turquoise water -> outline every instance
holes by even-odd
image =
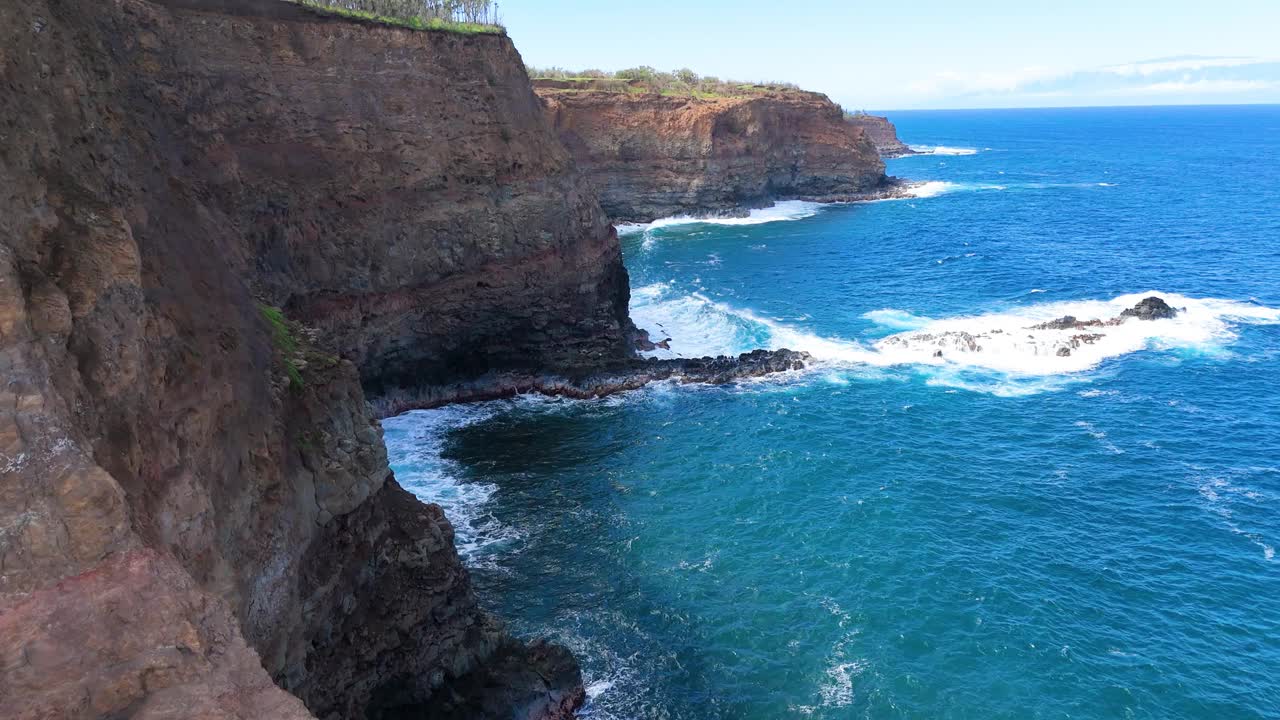
[[[930,182],[916,199],[822,208],[791,202],[730,224],[669,222],[624,231],[637,323],[672,340],[672,354],[742,351],[759,345],[808,350],[820,359],[812,371],[729,387],[660,386],[594,403],[531,398],[407,414],[384,423],[397,477],[421,497],[446,505],[483,600],[525,635],[551,635],[575,649],[585,666],[593,718],[1280,718],[1280,310],[1280,107],[896,113],[903,139],[938,151],[890,162],[890,173]],[[1130,321],[1062,358],[1054,350],[1065,338],[1028,327],[1065,314],[1105,318],[1153,291],[1185,310],[1176,320]],[[968,331],[982,351],[963,348],[959,333]]]

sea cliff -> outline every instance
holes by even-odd
[[[850,124],[861,129],[871,140],[882,158],[894,158],[917,153],[911,147],[901,141],[897,134],[896,126],[886,117],[860,113],[847,116],[846,121]]]
[[[535,88],[544,102],[546,115],[582,171],[596,185],[604,211],[617,222],[647,222],[664,216],[737,213],[784,199],[845,201],[897,195],[902,190],[886,173],[874,142],[862,127],[845,122],[843,111],[823,94],[765,86],[730,95],[660,94],[613,80],[578,82],[534,80]]]
[[[488,371],[598,367],[629,356],[628,289],[615,233],[544,119],[515,49],[505,36],[423,32],[332,18],[277,0],[39,0],[0,7],[0,360],[6,380],[0,401],[0,703],[7,717],[417,717],[564,717],[584,697],[576,664],[561,647],[515,641],[478,606],[441,509],[418,502],[396,484],[364,392],[405,383],[457,381]]]
[[[506,35],[419,31],[331,15],[277,0],[36,0],[0,8],[0,362],[6,378],[0,397],[0,706],[13,718],[565,718],[585,699],[578,664],[564,647],[515,639],[478,604],[445,515],[399,487],[388,464],[378,413],[531,391],[591,398],[661,380],[716,383],[804,367],[804,353],[758,351],[733,359],[639,361],[632,348],[647,342],[628,317],[628,283],[616,234],[586,177],[553,130]],[[823,117],[810,118],[794,100],[764,99],[704,116],[747,152],[763,152],[778,123],[796,123],[815,139],[810,147],[789,146],[795,165],[727,185],[716,197],[761,203],[776,191],[827,197],[884,185],[882,168],[861,136],[823,139],[831,109],[817,95],[803,102]],[[672,128],[676,146],[690,137]]]

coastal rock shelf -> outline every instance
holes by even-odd
[[[843,111],[823,94],[789,89],[765,89],[745,95],[698,97],[670,96],[657,93],[565,88],[565,82],[534,80],[535,88],[544,102],[546,115],[586,176],[597,186],[604,211],[617,222],[648,222],[665,216],[744,213],[747,208],[768,206],[774,200],[850,201],[902,195],[898,184],[886,176],[875,142],[862,127],[846,121]]]
[[[638,389],[655,382],[668,381],[722,385],[750,378],[805,369],[813,361],[809,353],[785,349],[773,350],[759,349],[733,357],[724,356],[695,358],[632,360],[613,368],[575,377],[542,374],[496,373],[469,381],[439,386],[428,386],[394,391],[371,401],[377,416],[387,417],[414,409],[427,409],[455,403],[502,399],[530,393],[578,399],[594,399]]]

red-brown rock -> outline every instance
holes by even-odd
[[[738,96],[692,97],[606,90],[565,90],[552,81],[536,81],[535,86],[546,107],[546,114],[584,172],[599,188],[601,205],[616,222],[646,222],[664,216],[736,213],[784,199],[839,201],[866,199],[896,192],[873,143],[860,128],[845,122],[843,111],[823,94],[785,89],[765,89]]]
[[[364,718],[428,709],[448,686],[466,687],[481,672],[516,705],[558,714],[582,699],[576,665],[558,661],[554,687],[534,685],[519,660],[538,658],[479,609],[440,508],[421,504],[396,485],[361,385],[457,380],[494,369],[595,367],[628,355],[627,289],[615,234],[546,123],[508,38],[424,32],[333,19],[278,0],[34,0],[0,4],[0,402],[0,706],[5,717],[294,718]],[[282,306],[289,321],[277,321],[266,306]]]
[[[894,158],[917,153],[899,139],[895,125],[885,117],[859,113],[847,116],[846,121],[850,124],[861,129],[871,139],[882,158]]]

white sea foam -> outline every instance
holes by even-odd
[[[888,198],[888,200],[914,199],[935,197],[944,194],[963,191],[1004,191],[1010,187],[1006,185],[983,183],[959,183],[947,181],[924,181],[908,185],[904,196],[896,198]]]
[[[830,707],[846,707],[852,703],[854,696],[853,680],[867,668],[866,661],[856,660],[855,661],[834,663],[826,669],[826,678],[820,687],[819,692],[822,699],[822,705]]]
[[[1235,328],[1240,323],[1280,323],[1280,310],[1228,300],[1189,297],[1177,294],[1150,291],[1125,295],[1103,301],[1070,301],[1030,305],[1004,312],[936,320],[913,331],[895,334],[877,342],[874,348],[895,364],[955,365],[1029,376],[1075,373],[1090,369],[1107,359],[1146,349],[1177,350],[1208,353],[1219,352],[1236,337]],[[1152,321],[1130,320],[1119,325],[1065,330],[1039,329],[1033,327],[1070,314],[1080,320],[1113,319],[1145,297],[1160,296],[1180,311],[1176,318]]]
[[[1095,440],[1110,452],[1114,454],[1124,454],[1124,451],[1109,440],[1106,432],[1097,429],[1093,424],[1086,421],[1076,421],[1075,426],[1083,430]]]
[[[624,223],[617,226],[618,234],[624,235],[675,226],[693,224],[732,225],[755,225],[773,222],[798,220],[816,215],[825,205],[821,203],[793,200],[776,202],[769,207],[750,210],[748,215],[743,217],[715,217],[683,215],[659,219],[649,223]]]
[[[980,152],[975,148],[946,146],[942,145],[931,146],[927,145],[920,145],[918,146],[910,146],[913,151],[918,154],[923,155],[960,156],[974,155]]]
[[[1261,550],[1263,559],[1269,562],[1275,559],[1275,548],[1260,532],[1242,526],[1236,516],[1236,509],[1244,510],[1272,500],[1272,496],[1245,483],[1258,474],[1268,475],[1278,472],[1274,467],[1227,468],[1224,472],[1201,475],[1205,468],[1195,468],[1196,473],[1192,478],[1198,493],[1205,502],[1205,508],[1218,517],[1231,533],[1245,538]]]
[[[912,186],[908,191],[910,197],[917,198],[927,198],[962,189],[961,185],[956,183],[945,181],[929,181]]]
[[[882,327],[900,330],[915,330],[927,325],[933,320],[927,317],[918,316],[906,311],[893,309],[882,309],[863,313],[862,317]]]
[[[491,483],[465,481],[460,464],[442,456],[446,434],[450,431],[489,419],[500,411],[500,406],[492,402],[466,405],[454,405],[426,411],[414,411],[384,420],[388,455],[395,460],[398,482],[421,500],[441,505],[454,528],[459,554],[471,565],[484,565],[497,551],[518,541],[522,536],[518,529],[503,525],[486,509],[497,487]]]
[[[824,336],[711,299],[699,292],[681,293],[671,284],[656,284],[637,289],[633,296],[632,317],[658,339],[671,338],[670,349],[649,353],[659,357],[693,357],[744,352],[757,347],[804,350],[828,367],[912,367],[927,373],[932,384],[991,392],[1032,392],[1060,387],[1060,380],[1087,371],[1109,359],[1148,349],[1201,354],[1225,353],[1239,325],[1280,323],[1280,310],[1250,303],[1153,291],[1123,295],[1112,299],[1039,303],[995,313],[935,319],[893,309],[875,310],[862,315],[891,334],[871,342]],[[1033,327],[1070,314],[1080,320],[1113,319],[1145,297],[1160,296],[1180,311],[1176,318],[1151,321],[1132,319],[1117,325],[1064,330],[1040,329]]]
[[[1073,189],[1084,189],[1095,190],[1100,187],[1115,187],[1114,183],[1074,182],[1051,183],[1045,182],[1023,182],[1002,184],[969,182],[965,183],[946,181],[922,181],[908,184],[905,194],[898,198],[888,198],[891,200],[934,197],[944,194],[966,191],[1007,191]]]

